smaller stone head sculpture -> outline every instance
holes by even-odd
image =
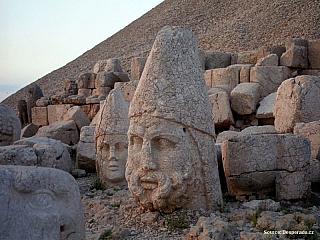
[[[125,176],[125,168],[128,152],[128,141],[127,132],[129,127],[128,110],[128,103],[125,102],[119,88],[116,88],[110,92],[101,110],[96,126],[95,132],[96,154],[96,164],[97,172],[101,181],[107,186],[117,186],[126,185]]]
[[[1,104],[0,105],[0,146],[5,146],[10,145],[15,141],[16,141],[20,139],[21,127],[21,123],[17,115],[16,115],[12,109],[5,105]]]

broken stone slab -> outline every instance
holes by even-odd
[[[79,134],[77,128],[77,127],[74,121],[57,121],[50,125],[39,128],[38,133],[34,136],[39,137],[46,137],[58,140],[68,145],[76,145],[79,140]]]
[[[50,100],[49,100],[51,105],[54,105],[63,104],[63,100],[67,97],[69,96],[69,94],[63,93],[57,93],[57,94],[50,96]]]
[[[256,66],[278,66],[279,59],[277,55],[275,54],[271,54],[267,56],[258,60],[256,64]]]
[[[98,112],[100,108],[100,104],[89,104],[85,105],[82,105],[80,106],[81,108],[87,116],[91,122],[94,117],[95,117]]]
[[[284,80],[285,80],[291,77],[291,71],[288,67],[282,66],[256,66],[250,69],[250,82],[258,83],[260,84],[260,88],[259,92],[261,97],[265,97],[271,93],[276,92],[278,88]]]
[[[124,82],[126,83],[120,82],[116,82],[114,86],[116,88],[120,88],[120,90],[125,101],[130,102],[131,102],[137,87],[139,82],[138,80],[134,80],[136,81]]]
[[[76,162],[77,168],[85,170],[87,172],[95,172],[96,170],[96,153],[94,137],[95,126],[85,126],[81,128],[79,143],[78,141],[77,146]]]
[[[307,39],[297,38],[288,38],[285,43],[286,50],[290,49],[294,46],[301,46],[307,48],[308,48],[308,41]]]
[[[237,66],[241,66],[239,83],[251,82],[250,81],[250,69],[255,65],[249,64],[236,64]]]
[[[0,104],[0,146],[5,146],[10,145],[15,141],[16,141],[20,139],[21,129],[21,124],[20,120],[14,111],[9,107],[3,104]]]
[[[32,119],[32,123],[38,126],[45,126],[49,124],[48,119],[48,111],[47,107],[35,107],[31,109]]]
[[[47,107],[50,103],[49,99],[44,97],[42,97],[36,101],[36,106],[39,107]]]
[[[20,166],[0,166],[1,205],[0,208],[0,234],[2,239],[24,239],[28,240],[37,239],[62,239],[60,240],[74,239],[85,240],[85,226],[80,194],[78,184],[70,174],[60,170],[56,169],[40,167]]]
[[[215,125],[215,127],[223,127],[228,126],[234,124],[234,120],[230,106],[230,103],[229,98],[227,93],[223,91],[219,91],[221,92],[214,93],[210,95],[209,96],[209,100],[211,104],[212,108],[212,113],[213,121]]]
[[[96,88],[101,87],[108,87],[113,88],[116,81],[117,82],[121,82],[120,78],[112,72],[99,72],[97,75],[96,80],[96,84],[95,82]]]
[[[230,53],[226,53],[214,51],[209,51],[205,52],[205,68],[206,70],[210,69],[221,68],[225,68],[231,65],[231,55]]]
[[[69,153],[67,148],[65,144],[58,140],[51,139],[46,137],[33,137],[29,138],[25,138],[15,142],[14,141],[14,145],[22,145],[22,146],[26,145],[32,148],[37,156],[37,162],[35,165],[39,166],[44,167],[56,168],[67,172],[71,171],[73,164]]]
[[[48,123],[49,125],[57,121],[59,121],[63,120],[64,116],[67,112],[73,105],[71,104],[64,104],[62,105],[50,105],[47,107],[48,117]]]
[[[86,104],[100,104],[101,101],[106,99],[106,95],[102,94],[100,95],[96,95],[90,96],[86,98]]]
[[[320,39],[316,40],[309,40],[308,45],[308,60],[310,64],[310,68],[313,69],[320,69],[320,55],[319,57],[320,49]]]
[[[107,72],[123,72],[122,69],[119,59],[115,58],[109,58],[111,59],[101,60],[99,61],[94,65],[93,70],[94,73]]]
[[[241,83],[238,85],[231,91],[230,96],[231,108],[236,112],[241,115],[245,115],[250,114],[256,111],[257,103],[258,105],[260,97],[259,90],[259,84],[257,83]]]
[[[78,95],[81,96],[87,97],[91,96],[92,92],[92,89],[89,89],[81,88],[79,89],[78,90]]]
[[[127,73],[119,72],[113,72],[113,74],[115,74],[119,78],[121,82],[130,82],[131,80],[128,74]]]
[[[209,89],[213,87],[217,87],[225,89],[228,93],[228,94],[237,86],[239,82],[241,66],[238,66],[232,65],[226,68],[219,68],[211,70],[211,82],[210,80],[206,80],[207,85]]]
[[[131,59],[131,79],[134,80],[139,80],[142,74],[147,58],[143,57],[135,57]]]
[[[95,84],[95,80],[97,75],[98,74],[89,72],[90,73],[84,73],[80,75],[77,81],[77,88],[80,89],[92,89],[96,87]]]
[[[284,53],[282,55],[280,59],[280,65],[285,66],[292,68],[308,68],[308,48],[306,47],[294,45],[290,48]]]
[[[292,132],[295,124],[301,122],[306,122],[304,123],[320,120],[320,109],[319,105],[320,99],[320,77],[307,75],[302,76],[298,76],[287,80],[282,83],[277,92],[277,95],[274,107],[275,127],[279,133]]]
[[[278,132],[274,129],[276,128],[272,125],[265,125],[263,126],[251,126],[246,128],[241,131],[241,134],[256,134],[254,135],[263,134],[275,134]]]
[[[276,54],[278,56],[278,60],[279,60],[281,56],[286,50],[285,46],[261,46],[257,51],[257,60],[258,60],[267,56],[271,54]]]
[[[86,97],[83,95],[71,95],[67,97],[63,100],[64,105],[65,104],[72,104],[81,105],[86,103]]]
[[[109,87],[99,87],[97,88],[92,90],[92,94],[93,96],[96,95],[103,95],[107,96],[111,90],[111,88]]]
[[[218,143],[220,144],[224,141],[240,135],[241,133],[236,131],[232,131],[231,130],[227,131],[224,131],[218,134],[216,141],[217,145]]]
[[[0,165],[12,165],[31,166],[36,166],[38,162],[37,156],[32,148],[28,146],[17,146],[12,145],[8,146],[1,146],[0,149]]]
[[[260,101],[256,116],[258,118],[273,118],[273,114],[274,106],[277,94],[277,92],[275,92],[268,95]]]
[[[74,106],[69,109],[68,110],[65,116],[64,115],[64,120],[69,121],[69,120],[73,120],[77,126],[79,130],[79,133],[82,128],[82,127],[90,125],[90,121],[86,114],[85,114],[81,108],[82,107],[76,106]]]
[[[228,186],[229,193],[236,196],[262,192],[272,192],[276,190],[279,199],[297,199],[307,197],[310,186],[311,186],[308,174],[310,161],[310,141],[304,137],[291,134],[277,134],[247,135],[246,134],[235,137],[223,142],[221,147],[223,164]],[[293,181],[286,181],[290,179]]]
[[[26,138],[34,136],[37,132],[39,128],[38,126],[32,123],[29,124],[22,129],[21,132],[20,138]]]

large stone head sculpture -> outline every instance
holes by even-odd
[[[79,190],[77,183],[71,175],[63,171],[51,168],[18,166],[0,166],[0,233],[1,239],[22,239],[31,240],[54,239],[72,240],[85,239],[84,219]]]
[[[126,177],[130,191],[134,197],[145,208],[150,210],[171,211],[177,208],[194,209],[204,208],[209,209],[218,204],[222,204],[222,197],[214,141],[214,125],[212,121],[211,110],[204,79],[199,60],[196,38],[190,31],[182,27],[165,27],[158,33],[130,107],[129,111],[130,125],[128,133],[129,142],[128,157],[126,168]]]
[[[128,103],[125,102],[119,88],[116,88],[110,92],[106,101],[101,110],[96,126],[95,132],[96,154],[96,164],[97,172],[101,181],[108,186],[115,186],[126,185],[125,176],[125,166],[128,154],[128,141],[127,132],[129,127],[128,110]]]

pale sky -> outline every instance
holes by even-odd
[[[45,75],[50,72],[63,66],[123,28],[163,1],[164,0],[97,0],[93,1],[85,0],[54,0],[50,1],[42,0],[0,0],[0,102],[14,92]]]

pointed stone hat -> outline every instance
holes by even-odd
[[[126,135],[129,127],[128,108],[128,103],[126,103],[122,95],[119,86],[110,92],[107,98],[105,103],[102,107],[98,121],[96,126],[95,135],[97,138],[99,135],[114,134],[122,134]]]
[[[164,27],[158,34],[148,58],[130,107],[129,112],[129,118],[135,117],[148,116],[165,119],[176,122],[195,129],[207,134],[214,136],[214,126],[211,114],[211,110],[204,78],[199,59],[196,39],[192,32],[183,27]]]

